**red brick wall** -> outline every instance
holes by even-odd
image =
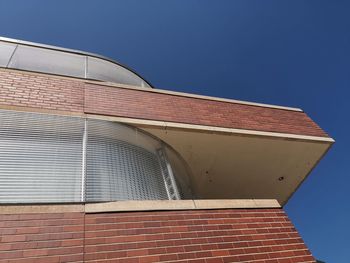
[[[20,71],[0,69],[0,105],[29,107],[31,108],[97,114],[162,121],[232,128],[275,132],[328,137],[329,136],[303,112],[292,111],[227,102],[196,98],[145,91],[96,85],[72,78],[64,78],[43,74],[36,74]]]
[[[107,262],[162,262],[166,261],[181,262],[273,262],[279,263],[286,262],[316,262],[313,258],[282,209],[255,209],[249,210],[232,209],[228,210],[214,210],[192,211],[162,212],[92,214],[86,214],[85,253],[86,262],[103,259]]]
[[[85,92],[85,112],[90,113],[153,120],[157,120],[174,122],[222,127],[275,132],[328,137],[326,133],[313,122],[304,112],[300,112],[234,103],[210,100],[150,92],[144,91],[106,87],[101,88],[95,85],[87,85]]]
[[[23,263],[83,262],[84,238],[84,213],[51,213],[49,214],[22,214],[0,215],[0,263],[10,262]]]
[[[203,262],[207,263],[216,262],[235,262],[278,263],[315,262],[309,251],[285,214],[282,209],[229,209],[225,210],[215,210],[144,212],[134,212],[86,214],[84,227],[84,213],[0,215],[0,262],[83,262],[125,262],[129,263],[164,262]]]
[[[84,102],[84,93],[83,82],[72,79],[72,80],[41,74],[32,74],[25,72],[0,69],[0,105],[14,106],[27,107],[41,109],[66,111],[75,112],[83,112]]]

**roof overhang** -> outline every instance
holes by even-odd
[[[112,120],[129,123],[142,129],[161,139],[175,149],[184,159],[190,168],[192,189],[196,198],[205,199],[276,199],[283,206],[335,141],[330,138],[256,131],[222,128],[184,124],[141,120],[113,117],[106,117]]]

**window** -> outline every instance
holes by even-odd
[[[0,203],[7,203],[96,202],[123,200],[153,200],[186,198],[188,195],[183,178],[187,178],[187,171],[183,162],[172,149],[159,140],[138,129],[120,123],[98,120],[33,113],[0,110]]]

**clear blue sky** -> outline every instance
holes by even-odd
[[[285,207],[290,217],[315,256],[327,262],[349,262],[350,240],[350,154],[350,119],[349,115],[350,77],[350,1],[262,1],[258,0],[198,1],[185,0],[169,1],[96,1],[34,1],[0,0],[0,35],[9,37],[95,52],[115,59],[131,67],[159,88],[302,108],[335,139],[336,143]]]

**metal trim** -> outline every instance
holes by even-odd
[[[87,120],[85,117],[84,124],[84,129],[82,145],[82,171],[81,190],[81,201],[84,202],[85,202],[86,196],[86,152],[88,131],[87,130]]]
[[[14,49],[6,65],[6,67],[7,69],[9,65],[18,47],[18,44],[17,44]]]

